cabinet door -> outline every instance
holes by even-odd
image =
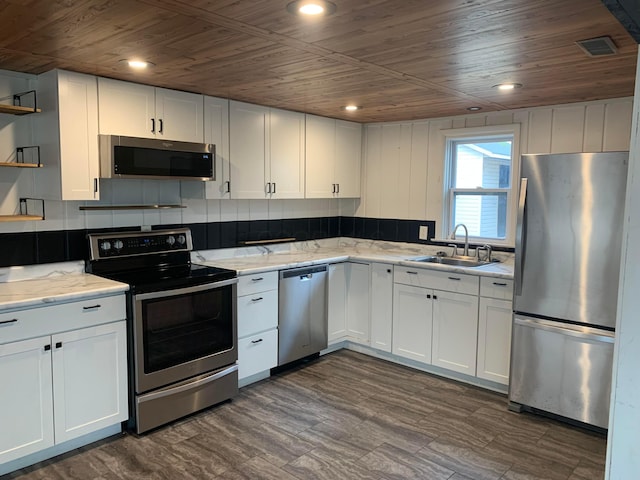
[[[371,265],[371,279],[370,296],[371,326],[370,345],[374,348],[391,353],[393,302],[393,269],[392,265],[375,263]]]
[[[508,301],[481,297],[479,315],[477,373],[477,377],[508,385],[509,379],[510,352],[512,319],[512,302]]]
[[[328,266],[328,342],[330,343],[342,340],[347,335],[347,326],[346,315],[347,309],[346,264],[341,263],[339,264],[332,264]]]
[[[215,168],[215,180],[205,182],[197,181],[181,181],[181,195],[186,198],[195,198],[216,199],[229,198],[230,179],[229,174],[230,170],[229,157],[229,100],[212,97],[204,97],[204,143],[214,144],[216,149]]]
[[[337,193],[339,197],[360,197],[361,191],[361,167],[362,135],[362,125],[358,123],[341,121],[336,121],[335,139],[335,182],[337,185]]]
[[[54,444],[51,365],[51,351],[44,349],[45,345],[51,345],[51,338],[47,336],[29,340],[0,345],[0,464],[7,462],[49,447]]]
[[[443,368],[475,376],[476,372],[476,359],[478,316],[478,296],[433,290],[434,301],[433,305],[433,326],[432,363]]]
[[[360,343],[368,345],[370,336],[370,313],[369,309],[370,305],[369,289],[370,281],[370,268],[368,264],[352,263],[347,263],[347,333],[351,340]]]
[[[265,171],[265,166],[268,160],[267,152],[269,109],[261,106],[232,101],[230,101],[230,128],[231,198],[240,199],[259,199],[268,198]]]
[[[99,128],[99,134],[118,135],[147,138],[155,138],[156,126],[154,130],[155,108],[155,94],[154,87],[103,78],[98,78]]]
[[[305,176],[305,121],[304,114],[276,109],[270,109],[270,154],[269,171],[265,178],[272,183],[271,194],[270,198],[304,198]]]
[[[306,114],[306,176],[306,198],[333,198],[335,194],[334,166],[335,162],[335,120]]]
[[[204,143],[203,111],[204,99],[203,95],[160,88],[156,88],[155,97],[156,137],[169,140],[199,143]]]
[[[126,335],[125,320],[109,324],[72,331],[52,336],[54,397],[55,440],[57,444],[118,423],[128,418],[127,368]]]
[[[60,71],[58,80],[59,98],[58,96],[59,119],[61,194],[61,200],[99,200],[97,181],[99,175],[98,138],[98,98],[96,77],[70,72]]]
[[[394,284],[393,311],[393,328],[392,353],[404,357],[425,363],[431,363],[432,325],[432,307],[433,303],[430,290],[406,285]]]

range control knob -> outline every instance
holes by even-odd
[[[121,240],[117,239],[115,241],[114,239],[113,245],[116,250],[119,250],[123,248],[123,243]]]
[[[173,235],[169,235],[166,239],[166,243],[171,246],[172,246],[175,244],[176,240],[174,236]]]
[[[177,240],[180,245],[184,245],[186,242],[186,237],[183,235],[179,235],[177,239]]]
[[[111,248],[111,243],[108,241],[102,241],[100,245],[100,249],[106,252],[107,250],[108,252]]]

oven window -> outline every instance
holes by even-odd
[[[234,346],[233,336],[232,285],[210,290],[143,301],[142,306],[144,350],[144,372],[150,373],[204,357],[229,350]]]

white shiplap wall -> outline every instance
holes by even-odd
[[[363,162],[362,198],[358,200],[341,200],[341,214],[363,217],[436,220],[439,227],[442,212],[445,142],[443,130],[497,125],[520,124],[520,153],[557,153],[629,150],[633,98],[621,98],[612,100],[469,115],[420,121],[377,124],[370,124],[365,127]]]

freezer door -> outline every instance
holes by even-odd
[[[607,331],[514,315],[512,359],[510,374],[509,401],[559,415],[603,428],[607,429],[612,368],[614,333]]]
[[[628,152],[612,152],[591,154],[527,155],[522,156],[520,196],[516,244],[516,259],[514,308],[516,312],[538,315],[554,319],[567,320],[598,326],[615,327]]]

